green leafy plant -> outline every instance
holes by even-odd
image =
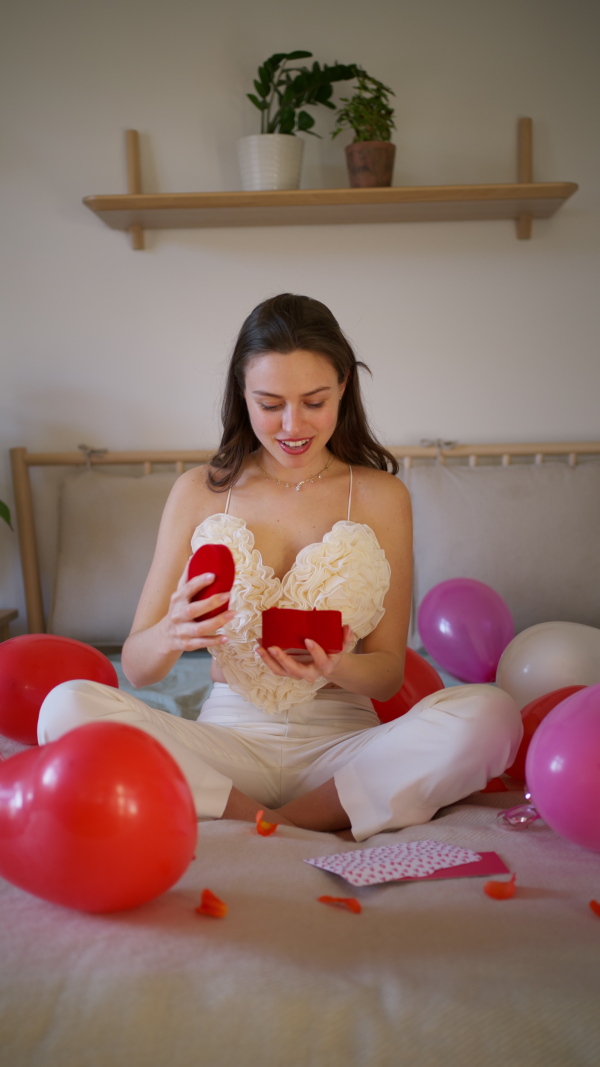
[[[0,517],[12,530],[10,510],[7,505],[0,499]]]
[[[389,95],[395,96],[393,90],[369,75],[360,68],[357,74],[357,90],[351,98],[341,98],[341,102],[346,105],[339,109],[336,120],[336,128],[331,135],[333,139],[344,129],[351,128],[354,132],[354,142],[367,141],[390,141],[392,130],[396,128],[393,120],[394,111],[389,102]]]
[[[261,134],[278,133],[292,135],[297,131],[319,136],[312,130],[315,120],[303,107],[321,105],[336,110],[332,101],[333,83],[350,80],[356,77],[359,69],[355,64],[345,65],[336,63],[330,66],[314,62],[311,68],[286,65],[300,59],[312,58],[312,53],[307,51],[296,51],[289,53],[276,53],[258,68],[258,77],[253,81],[257,94],[247,93],[248,98],[261,113]]]

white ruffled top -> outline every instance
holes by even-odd
[[[313,682],[276,676],[265,667],[255,650],[260,641],[262,630],[261,612],[272,607],[302,609],[341,610],[343,625],[349,625],[358,640],[371,632],[384,615],[383,602],[390,583],[391,569],[372,529],[367,525],[345,520],[337,521],[321,542],[308,545],[300,551],[290,571],[280,580],[271,567],[264,565],[261,555],[254,545],[254,536],[243,519],[226,513],[220,513],[207,517],[196,529],[192,538],[192,551],[207,543],[221,543],[230,547],[237,570],[229,605],[237,614],[222,630],[229,638],[227,644],[210,650],[231,688],[266,713],[284,712],[294,705],[311,700],[318,689],[327,683],[324,676]]]

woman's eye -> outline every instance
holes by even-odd
[[[262,411],[268,412],[272,412],[276,411],[281,410],[281,405],[267,405],[263,403],[259,405]],[[305,406],[310,409],[318,409],[324,407],[325,401],[320,402],[314,403],[305,402]]]

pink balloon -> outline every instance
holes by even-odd
[[[469,578],[456,578],[439,583],[426,594],[418,611],[418,628],[424,646],[439,666],[463,681],[473,683],[493,682],[501,655],[514,636],[514,625],[510,610],[500,595],[485,583]]]
[[[543,819],[559,835],[591,850],[600,851],[600,683],[579,691],[557,705],[540,724],[531,741],[526,761],[526,777],[533,803]]]

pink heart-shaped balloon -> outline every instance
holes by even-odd
[[[44,900],[89,912],[109,912],[135,907],[163,893],[181,877],[193,857],[197,836],[197,823],[191,791],[179,767],[165,748],[138,728],[123,724],[100,722],[78,727],[52,743],[12,756],[0,764],[0,876]]]

